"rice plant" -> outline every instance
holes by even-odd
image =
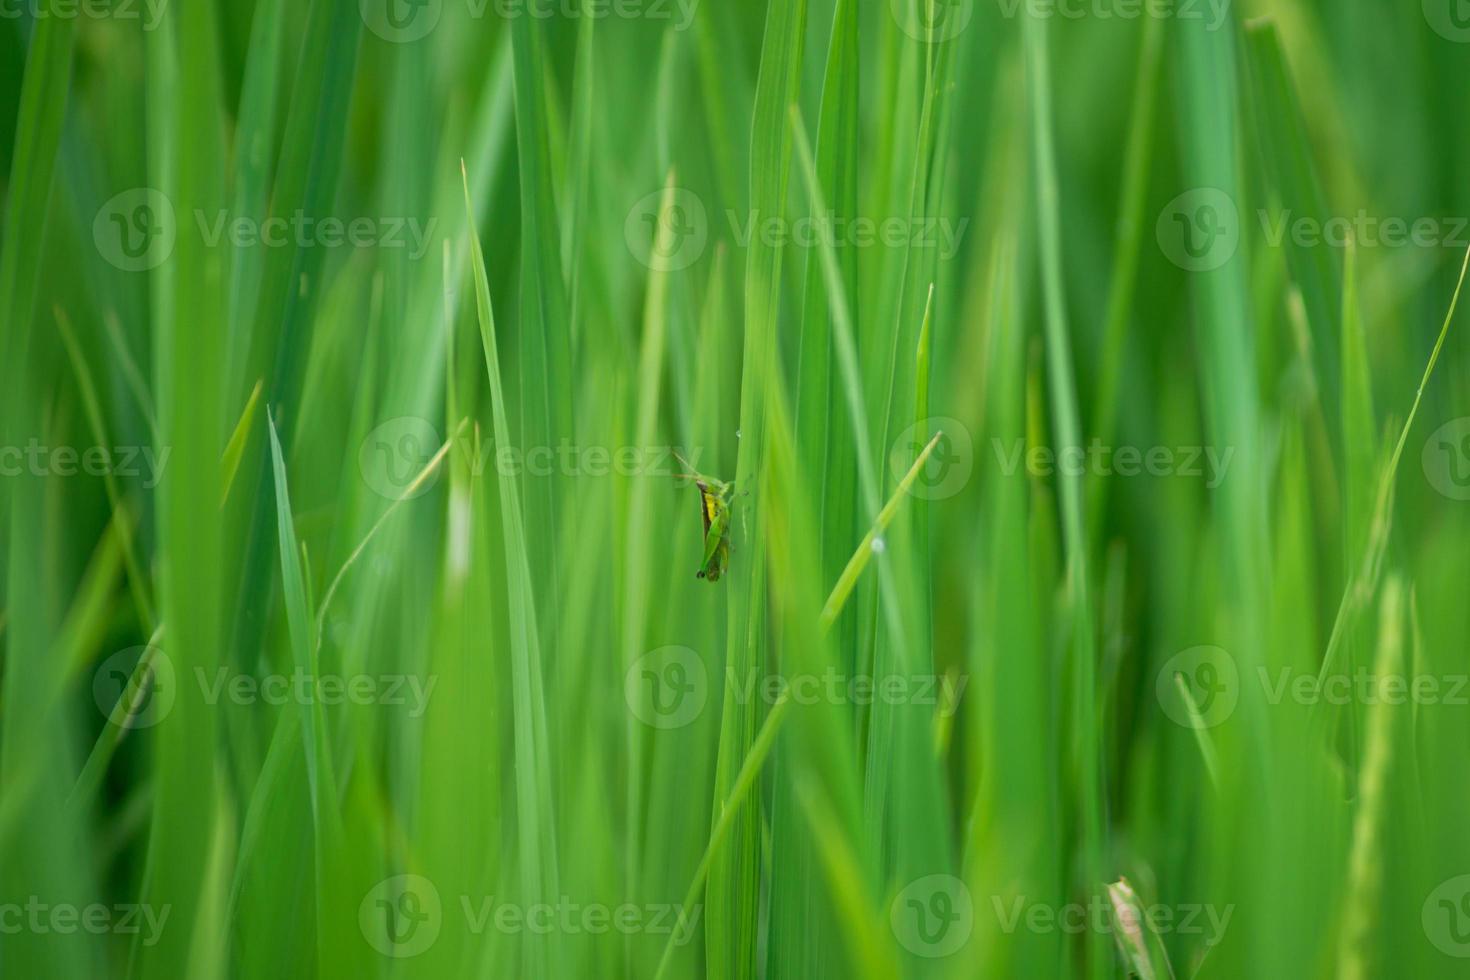
[[[1470,975],[1470,645],[1470,332],[1458,307],[1470,255],[1470,188],[1459,85],[1470,65],[1470,23],[1457,0],[1390,5],[1246,0],[0,0],[0,977],[934,978],[1452,977]]]

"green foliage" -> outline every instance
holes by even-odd
[[[1459,82],[1470,65],[1470,32],[1442,5],[1029,3],[934,0],[597,1],[194,0],[124,5],[32,0],[0,29],[0,977],[816,978],[1458,976],[1470,946],[1464,582],[1470,579],[1470,363],[1457,305],[1470,259]],[[681,461],[715,481],[722,511],[708,539]]]

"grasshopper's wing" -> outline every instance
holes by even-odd
[[[706,482],[698,481],[696,486],[700,493],[701,515],[705,534],[708,538],[711,525],[720,506],[720,502],[716,493]]]
[[[728,566],[730,550],[728,535],[724,535],[715,545],[713,557],[708,560],[703,573],[705,579],[710,582],[717,582],[722,578]]]
[[[722,500],[712,492],[704,491],[705,548],[702,565],[707,566],[718,550],[721,543],[726,537],[728,530],[728,509]]]

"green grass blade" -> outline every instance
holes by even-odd
[[[768,7],[751,133],[750,206],[756,214],[786,216],[791,137],[786,122],[787,108],[796,100],[802,73],[807,0],[777,0]],[[745,277],[745,334],[742,361],[739,439],[735,479],[737,489],[758,486],[764,461],[768,385],[782,383],[776,371],[776,331],[782,315],[783,246],[755,237],[747,250]],[[731,980],[754,975],[759,924],[760,836],[756,814],[744,810],[711,865],[706,905],[706,955],[710,980]],[[726,665],[737,676],[747,676],[764,662],[765,578],[764,510],[743,499],[734,504],[735,547],[743,555],[729,575]],[[752,701],[741,704],[727,687],[722,715],[714,792],[715,806],[728,796],[757,734],[759,705]]]
[[[1392,527],[1392,508],[1400,462],[1425,392],[1445,344],[1470,265],[1470,250],[1467,251],[1450,304],[1406,419],[1392,453],[1380,472],[1371,523],[1361,561],[1356,567],[1345,589],[1319,673],[1319,682],[1327,677],[1334,667],[1345,633],[1369,603],[1376,589]]]
[[[1104,324],[1098,386],[1090,423],[1091,432],[1106,445],[1115,440],[1130,321],[1136,316],[1134,308],[1153,162],[1157,88],[1163,49],[1163,21],[1158,18],[1146,18],[1130,115],[1130,123],[1123,165],[1123,179],[1116,239],[1116,251],[1109,288],[1107,312]],[[1095,474],[1086,485],[1088,527],[1096,548],[1108,489],[1107,481]]]
[[[1259,147],[1278,205],[1295,220],[1325,222],[1331,215],[1307,136],[1306,128],[1276,24],[1268,18],[1249,22],[1244,32],[1248,56]],[[1310,325],[1316,377],[1324,384],[1328,411],[1338,404],[1341,369],[1339,339],[1345,327],[1340,318],[1343,275],[1335,249],[1311,246],[1289,235],[1285,247],[1292,280],[1300,291]]]
[[[527,903],[551,901],[560,895],[547,748],[545,714],[536,605],[518,487],[514,478],[503,471],[499,474],[504,540],[504,558],[510,593],[512,660],[514,684],[517,821],[522,894]],[[463,175],[465,205],[469,220],[472,265],[478,318],[490,389],[496,446],[513,446],[507,416],[489,285],[470,198],[468,176]],[[545,934],[527,933],[524,954],[531,973],[556,975],[559,956],[555,941]]]
[[[234,484],[236,475],[253,427],[255,414],[263,389],[263,382],[257,381],[233,430],[226,446],[222,462],[223,470],[223,492],[221,507],[228,501],[229,493]]]
[[[1104,827],[1102,754],[1098,740],[1097,657],[1081,479],[1074,474],[1060,478],[1061,508],[1073,633],[1070,644],[1072,663],[1070,766],[1076,785],[1081,854],[1079,860],[1086,883],[1101,882],[1103,874],[1102,855]],[[1027,76],[1031,95],[1033,152],[1037,175],[1037,216],[1044,303],[1048,375],[1057,453],[1081,452],[1083,445],[1062,276],[1062,236],[1052,119],[1049,47],[1045,20],[1026,19]],[[1090,976],[1104,977],[1108,960],[1103,936],[1089,935],[1087,965]]]

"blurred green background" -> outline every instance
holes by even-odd
[[[1470,62],[1470,4],[1176,0],[0,0],[0,581],[0,975],[7,977],[1289,977],[1470,976],[1470,661],[1470,339],[1451,313],[1470,240],[1464,81]],[[729,482],[729,568],[704,581],[702,500],[680,461]]]

